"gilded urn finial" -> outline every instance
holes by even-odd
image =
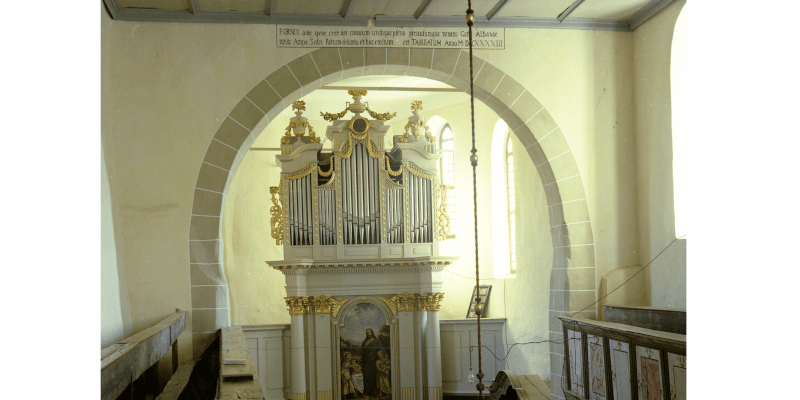
[[[302,100],[298,100],[292,103],[292,108],[293,110],[304,111],[306,110],[305,106],[305,102]]]

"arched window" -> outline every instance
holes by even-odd
[[[445,124],[441,131],[439,136],[440,140],[440,145],[443,155],[440,161],[440,167],[442,184],[448,186],[447,197],[445,202],[447,206],[447,212],[450,223],[450,233],[446,239],[455,238],[455,206],[454,199],[455,195],[454,186],[455,185],[454,172],[453,134],[449,124]]]
[[[685,82],[686,58],[686,30],[685,7],[678,16],[674,31],[671,52],[670,80],[671,84],[672,137],[673,151],[673,179],[675,222],[675,236],[679,237],[687,235],[686,218],[686,149],[687,145],[686,128],[686,86]]]
[[[513,151],[511,135],[508,135],[506,150],[506,166],[508,209],[509,243],[510,266],[510,270],[512,274],[516,272],[516,253],[515,230],[515,183],[514,174]]]
[[[516,269],[516,229],[515,173],[513,152],[514,148],[510,129],[504,120],[498,119],[493,130],[491,151],[492,199],[492,239],[493,247],[498,250],[493,252],[493,270],[495,279],[514,278]]]

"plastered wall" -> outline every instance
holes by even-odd
[[[102,348],[125,337],[125,320],[130,318],[123,317],[123,302],[128,302],[124,286],[124,278],[120,280],[117,261],[116,239],[114,235],[114,223],[112,215],[112,206],[108,172],[104,155],[103,142],[103,129],[107,127],[107,121],[103,118],[109,108],[104,103],[108,98],[109,53],[108,49],[111,21],[101,0],[100,5],[100,347]]]
[[[646,306],[686,309],[686,239],[675,241],[675,227],[672,156],[672,129],[670,71],[670,54],[675,23],[686,1],[675,1],[633,32],[634,94],[635,98],[636,156],[639,247],[639,266],[644,266],[665,249],[664,253],[631,282],[642,290]]]

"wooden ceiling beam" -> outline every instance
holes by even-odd
[[[595,30],[618,31],[630,31],[628,21],[582,19],[568,20],[562,22],[555,18],[505,17],[495,17],[490,20],[484,16],[475,16],[475,28],[528,28],[551,29]],[[375,22],[376,27],[467,27],[463,17],[459,16],[429,17],[423,17],[418,20],[412,17],[401,17],[377,15]]]
[[[511,0],[499,0],[491,10],[487,13],[486,17],[488,20],[492,20],[507,4],[511,2]]]
[[[566,9],[560,14],[558,15],[557,19],[559,22],[563,22],[568,16],[584,2],[584,0],[576,0]]]
[[[423,0],[423,1],[419,7],[414,14],[414,18],[418,20],[419,19],[424,16],[426,12],[433,0]]]
[[[190,12],[195,15],[200,12],[200,9],[197,0],[189,0]]]
[[[347,18],[351,15],[355,2],[355,0],[345,0],[342,7],[340,14],[342,17]]]

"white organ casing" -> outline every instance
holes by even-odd
[[[360,99],[367,91],[352,90],[353,101],[342,113],[325,116],[331,123],[325,133],[333,148],[331,153],[322,152],[322,146],[303,114],[304,102],[295,102],[296,114],[281,141],[281,154],[276,156],[281,173],[280,208],[274,207],[273,216],[273,235],[284,246],[284,259],[266,262],[286,277],[287,304],[292,318],[292,400],[345,400],[351,388],[347,377],[356,374],[356,364],[363,368],[365,391],[378,390],[365,387],[375,382],[376,367],[388,380],[378,381],[394,400],[441,400],[442,392],[438,313],[442,292],[442,269],[459,258],[439,255],[440,229],[443,225],[438,164],[441,155],[418,113],[422,103],[415,102],[404,135],[394,136],[391,151],[384,150],[384,138],[389,128],[384,122],[394,115],[373,113]],[[371,309],[377,325],[367,331],[380,332],[379,339],[350,340],[345,337],[357,327],[353,314]],[[348,120],[340,119],[347,111],[355,114]]]

